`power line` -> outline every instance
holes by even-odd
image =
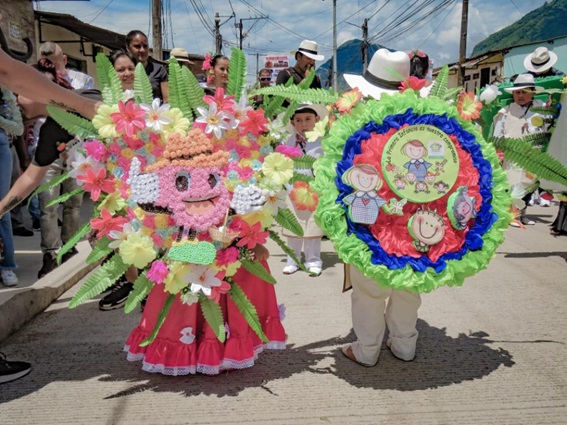
[[[93,22],[97,19],[100,14],[106,10],[106,8],[112,4],[114,0],[110,0],[96,15],[90,22],[89,20],[89,24]]]

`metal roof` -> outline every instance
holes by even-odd
[[[34,11],[36,19],[38,20],[41,28],[42,23],[61,27],[66,29],[79,35],[83,38],[89,41],[106,47],[113,50],[124,49],[126,44],[126,36],[118,33],[88,24],[81,21],[72,15],[41,11]],[[61,42],[66,40],[49,40],[56,42]],[[40,40],[42,43],[44,40]]]

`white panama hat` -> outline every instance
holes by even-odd
[[[400,51],[392,52],[386,49],[379,49],[373,56],[364,75],[344,74],[344,78],[351,88],[358,88],[364,96],[371,96],[379,100],[382,93],[393,93],[398,92],[401,82],[409,78],[410,72],[410,62],[408,54]]]
[[[306,103],[302,103],[295,109],[294,114],[307,110],[311,110],[315,111],[317,115],[320,119],[324,119],[329,113],[325,105],[321,104]],[[292,135],[296,135],[296,131],[290,120],[286,125],[286,131]]]
[[[533,75],[529,74],[521,74],[516,77],[513,83],[513,87],[504,88],[505,92],[512,93],[513,91],[529,89],[536,90],[541,90],[544,88],[540,86],[535,86],[534,79]]]
[[[324,56],[318,54],[318,46],[317,42],[310,40],[303,40],[300,44],[299,48],[297,50],[293,50],[290,52],[294,54],[299,52],[308,57],[316,61],[324,60]]]
[[[529,71],[536,73],[542,73],[550,69],[557,61],[558,57],[554,52],[550,51],[545,47],[539,47],[534,50],[534,52],[526,56],[524,60],[524,67]]]
[[[176,58],[178,62],[184,62],[189,64],[192,65],[195,63],[189,59],[189,55],[186,49],[182,48],[173,48],[170,52],[170,56],[172,56]]]

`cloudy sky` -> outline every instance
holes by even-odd
[[[221,15],[221,33],[225,42],[224,53],[230,53],[229,45],[238,44],[238,31],[235,25],[242,19],[244,35],[243,48],[249,59],[250,68],[255,69],[256,55],[284,54],[297,47],[303,38],[315,40],[320,44],[320,52],[330,59],[333,45],[333,0],[261,0],[162,0],[164,7],[164,48],[185,47],[189,52],[203,54],[216,48],[212,34],[215,11]],[[335,0],[337,7],[337,41],[339,45],[350,39],[362,37],[361,25],[365,18],[369,19],[369,38],[373,41],[394,49],[408,51],[418,48],[426,52],[437,66],[458,60],[462,0]],[[138,29],[150,34],[151,0],[92,0],[87,1],[34,1],[34,7],[39,10],[72,14],[82,21],[125,34],[132,29]],[[467,54],[471,53],[475,44],[494,32],[514,22],[530,11],[542,5],[546,0],[470,0],[469,7]]]

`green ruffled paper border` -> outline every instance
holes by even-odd
[[[366,276],[373,279],[382,286],[421,292],[429,292],[441,286],[461,286],[465,278],[473,275],[486,268],[489,262],[494,257],[497,247],[504,242],[504,233],[513,217],[510,212],[511,198],[508,192],[509,186],[494,147],[484,140],[479,130],[473,123],[461,119],[456,108],[437,98],[419,98],[412,90],[391,96],[383,94],[379,101],[371,99],[364,104],[357,105],[350,113],[339,118],[333,125],[329,133],[321,142],[325,155],[319,158],[314,165],[315,177],[312,187],[319,195],[319,201],[315,214],[315,220],[332,241],[339,257],[343,262],[354,265]],[[457,120],[464,130],[472,134],[480,145],[482,154],[491,165],[493,169],[492,207],[497,219],[483,237],[483,248],[476,251],[470,251],[460,260],[448,260],[446,268],[438,274],[431,266],[424,272],[417,272],[408,265],[404,268],[392,270],[383,265],[375,265],[371,263],[371,253],[368,247],[353,234],[347,235],[346,211],[336,201],[339,193],[335,183],[337,162],[342,159],[344,146],[348,138],[370,121],[382,123],[385,117],[404,113],[410,108],[417,114],[431,114],[444,115]]]

